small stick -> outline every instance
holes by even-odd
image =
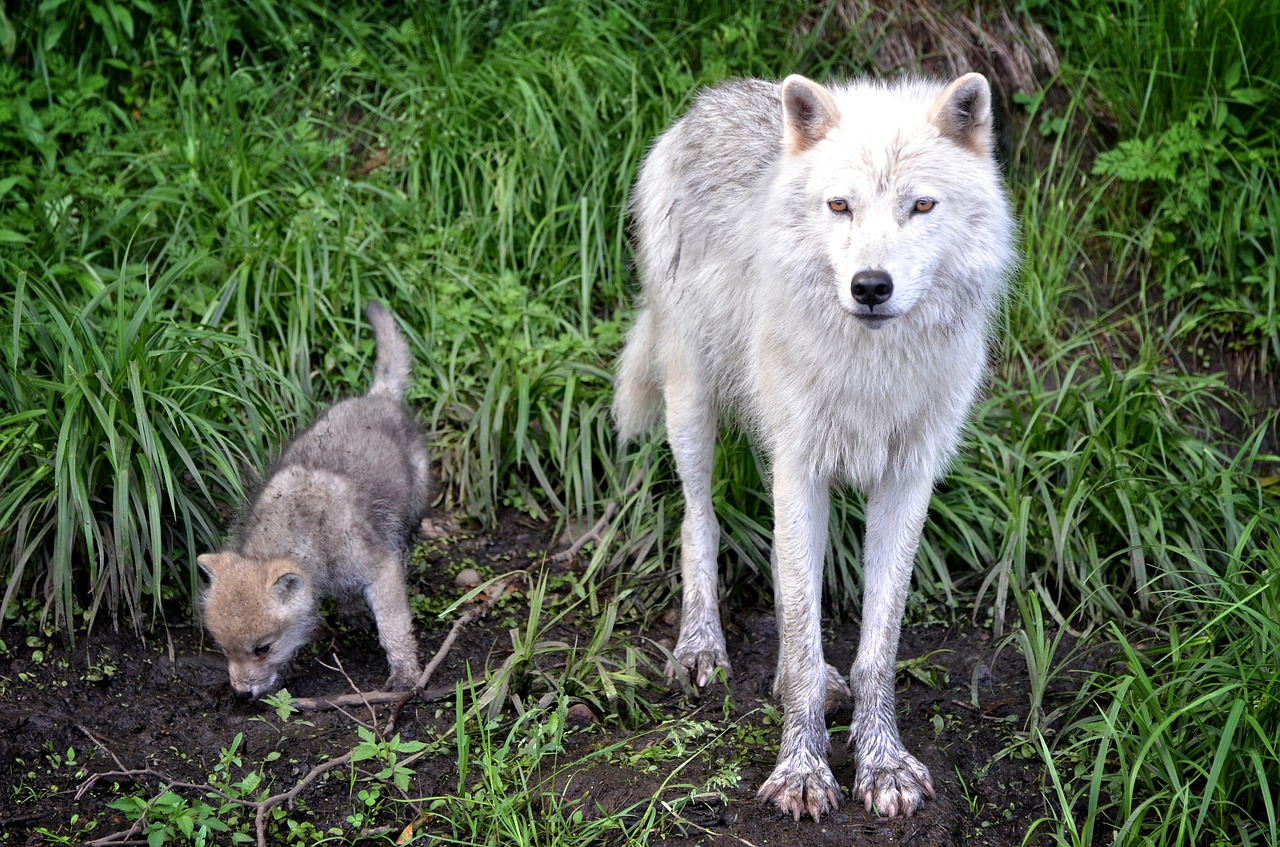
[[[113,760],[120,771],[124,771],[128,770],[121,760],[116,756],[114,752],[96,737],[82,724],[76,724],[77,728],[93,742],[98,747],[108,754]]]
[[[422,689],[448,653],[462,627],[485,614],[495,600],[518,575],[512,575],[493,584],[485,600],[469,609],[456,620],[439,648],[421,675],[414,689],[404,693],[388,692],[358,693],[354,695],[343,695],[344,698],[354,698],[354,705],[373,703],[373,695],[397,697],[391,716],[384,731],[384,735],[390,734],[404,705]],[[352,759],[354,750],[345,755],[316,766],[296,785],[288,791],[268,798],[259,803],[255,820],[258,847],[266,847],[265,829],[267,812],[282,803],[292,801],[312,781],[326,771],[349,763]]]
[[[266,847],[266,839],[265,834],[267,813],[273,808],[283,803],[292,801],[299,794],[314,780],[327,771],[347,764],[352,760],[354,751],[350,751],[344,755],[313,767],[311,771],[290,790],[267,798],[257,804],[257,811],[255,817],[255,823],[258,847]]]
[[[758,847],[754,843],[731,833],[725,832],[718,832],[688,819],[675,810],[673,806],[665,800],[661,800],[659,804],[677,820],[698,830],[707,835],[717,838],[722,836],[730,838],[747,847]]]
[[[391,691],[375,690],[355,694],[327,695],[312,697],[296,698],[292,704],[301,711],[324,711],[337,710],[342,711],[352,707],[363,705],[384,705],[396,703],[404,696],[404,691]],[[455,686],[439,686],[432,689],[419,691],[418,698],[429,702],[447,699],[452,696],[455,690]]]
[[[635,472],[627,487],[618,498],[609,503],[601,517],[587,532],[582,535],[567,549],[551,556],[550,561],[555,564],[559,564],[572,560],[586,544],[599,540],[620,506],[621,501],[633,494],[639,489],[649,465],[648,462]]]

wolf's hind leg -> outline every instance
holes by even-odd
[[[710,392],[684,350],[670,350],[667,354],[665,393],[668,438],[682,485],[685,503],[685,511],[681,529],[682,610],[679,636],[673,654],[677,662],[690,673],[698,687],[706,686],[718,669],[727,677],[731,671],[719,614],[717,567],[719,529],[712,505],[711,476],[718,421],[717,412],[710,398]],[[668,676],[675,675],[677,667],[668,667]]]
[[[895,715],[894,672],[902,617],[916,551],[932,491],[932,480],[926,477],[885,480],[868,497],[864,569],[865,581],[860,646],[851,672],[855,702],[850,742],[856,746],[857,776],[853,794],[867,809],[887,816],[910,815],[935,794],[929,770],[906,750],[901,742]]]
[[[418,646],[413,628],[402,564],[398,556],[389,555],[378,565],[373,581],[365,588],[365,596],[377,624],[379,639],[387,657],[391,673],[385,685],[388,690],[408,690],[416,685],[421,672],[417,654]]]
[[[850,698],[852,693],[847,675],[833,665],[826,663],[826,694],[825,707],[828,712],[846,703]],[[773,578],[776,620],[780,631],[783,618],[781,602],[783,594],[779,579],[779,571],[776,548],[771,553],[771,570]],[[783,653],[779,645],[778,658],[772,689],[772,696],[780,701],[782,697]]]

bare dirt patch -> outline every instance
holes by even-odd
[[[1028,709],[1026,665],[1013,646],[1003,648],[981,627],[931,625],[906,628],[900,652],[899,715],[904,742],[931,769],[939,796],[911,819],[879,819],[849,799],[821,822],[789,820],[753,798],[776,757],[779,715],[769,696],[777,644],[771,609],[730,607],[727,617],[733,680],[694,697],[676,685],[647,691],[654,715],[628,727],[617,716],[576,709],[550,781],[565,802],[582,809],[587,818],[657,803],[659,825],[647,832],[651,844],[1021,845],[1030,825],[1045,812],[1039,758],[1017,739]],[[261,703],[237,702],[231,695],[222,658],[190,622],[170,620],[142,640],[119,633],[81,634],[75,646],[9,622],[2,634],[7,649],[0,658],[0,844],[90,841],[129,831],[130,822],[106,804],[126,793],[153,798],[163,782],[206,783],[239,733],[237,774],[262,770],[272,793],[288,790],[316,765],[349,752],[358,742],[358,721],[376,728],[387,720],[387,707],[306,713],[282,721]],[[456,835],[418,817],[432,798],[458,793],[458,758],[449,736],[455,713],[455,685],[501,664],[512,649],[510,631],[527,613],[525,593],[510,594],[491,615],[465,629],[422,695],[405,706],[396,725],[403,738],[436,744],[434,755],[416,762],[403,802],[382,805],[376,819],[350,820],[372,762],[336,769],[308,785],[287,815],[354,840],[366,835],[393,838],[417,818],[414,832],[451,842]],[[452,578],[464,566],[498,574],[541,555],[549,541],[549,529],[510,518],[496,532],[461,535],[436,545],[413,575],[412,588],[429,609],[441,609],[461,593]],[[360,688],[376,689],[387,673],[372,627],[336,625],[300,655],[287,686],[298,698],[351,691],[345,674]],[[853,784],[855,763],[846,746],[848,706],[831,713],[833,770],[842,786]],[[619,627],[617,637],[649,651],[656,667],[663,661],[657,644],[674,636],[669,615],[643,631]],[[848,667],[858,638],[854,622],[828,627],[827,660]],[[418,620],[424,660],[434,653],[452,622],[420,611]],[[580,617],[558,624],[560,637],[590,641],[593,623]],[[232,807],[223,818],[252,835],[252,807]],[[92,774],[146,769],[152,773],[100,779],[78,798],[77,791]],[[687,753],[671,747],[673,734],[686,733]],[[283,844],[287,833],[276,823],[267,841]],[[336,653],[343,670],[329,667]]]

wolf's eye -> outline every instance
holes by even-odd
[[[837,213],[845,213],[849,211],[849,205],[847,200],[843,198],[838,197],[827,200],[827,204],[830,210]]]
[[[261,658],[267,656],[270,652],[272,644],[268,643],[256,645],[253,651],[254,655]]]
[[[926,213],[931,211],[937,203],[933,198],[923,197],[916,200],[913,205],[913,212],[918,213]]]

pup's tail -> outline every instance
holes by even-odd
[[[412,366],[412,361],[408,345],[400,331],[393,316],[380,302],[370,301],[366,307],[365,314],[373,330],[376,346],[375,379],[369,392],[369,396],[385,396],[402,399],[409,384]]]
[[[650,310],[644,309],[639,314],[630,332],[619,360],[612,411],[619,434],[624,443],[632,440],[655,427],[660,420],[664,405],[659,377],[655,331]]]

